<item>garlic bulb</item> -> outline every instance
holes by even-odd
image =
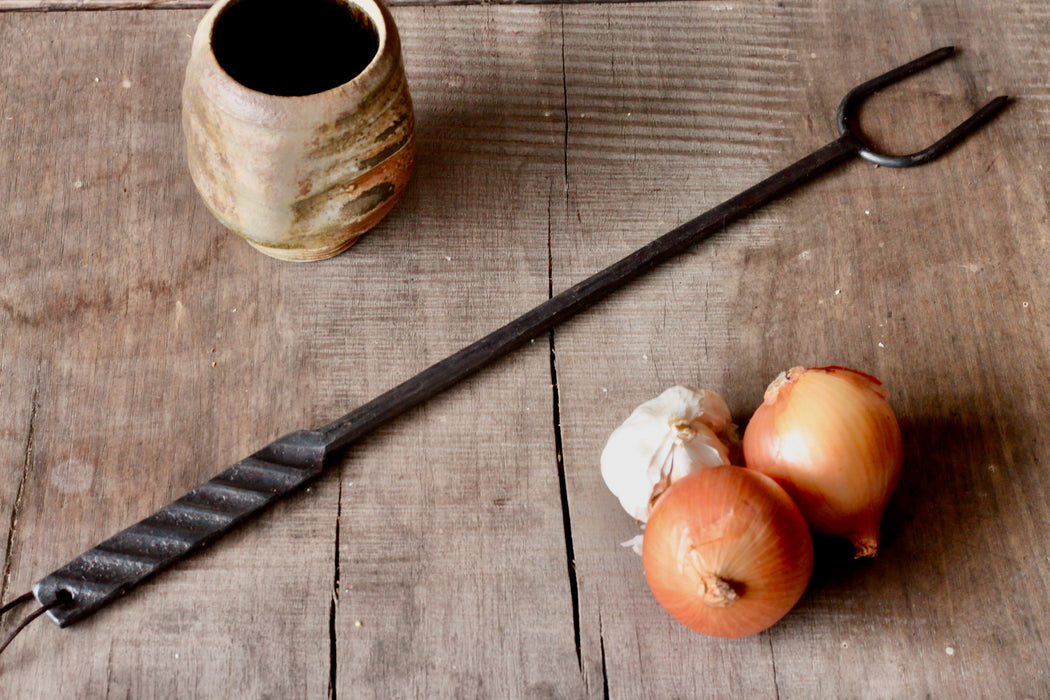
[[[639,521],[646,522],[655,501],[671,483],[692,472],[705,467],[730,465],[729,445],[737,442],[736,429],[725,401],[715,392],[683,386],[674,386],[636,408],[620,427],[611,434],[600,458],[601,472],[606,484],[627,512]]]

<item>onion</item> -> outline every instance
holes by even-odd
[[[696,631],[712,636],[736,638],[760,632],[781,619],[798,601],[809,582],[813,567],[813,547],[810,532],[801,513],[785,491],[767,476],[736,466],[717,466],[696,471],[671,484],[655,505],[644,532],[643,561],[646,579],[657,601],[678,621]]]
[[[814,531],[850,539],[857,558],[876,555],[881,517],[898,480],[902,461],[902,442],[898,422],[887,400],[887,392],[876,378],[854,370],[834,366],[814,369],[796,367],[780,375],[766,390],[764,401],[746,427],[743,443],[745,466],[771,476],[791,494]]]

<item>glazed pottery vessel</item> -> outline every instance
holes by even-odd
[[[286,260],[317,260],[334,256],[346,249],[390,212],[410,178],[415,154],[414,117],[403,66],[398,33],[388,9],[376,0],[220,0],[205,14],[195,34],[182,93],[182,117],[190,175],[209,209],[224,224],[262,252]]]

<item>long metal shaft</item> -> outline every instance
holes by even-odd
[[[321,475],[332,454],[448,388],[609,295],[627,283],[777,197],[853,155],[857,148],[849,139],[841,137],[543,303],[500,328],[319,430],[295,432],[280,438],[154,513],[85,552],[33,585],[33,594],[42,605],[51,605],[47,615],[62,627],[78,622],[152,576],[211,543],[284,496],[293,493]]]
[[[811,179],[854,154],[857,148],[845,138],[841,137],[821,148],[703,214],[681,225],[613,264],[540,304],[509,323],[319,430],[330,450],[338,450],[404,412],[420,404],[598,302],[636,278],[724,228],[729,224]]]

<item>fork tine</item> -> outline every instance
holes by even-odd
[[[861,103],[870,95],[885,87],[923,70],[953,55],[956,49],[951,46],[945,46],[880,75],[851,89],[841,101],[837,115],[837,123],[840,135],[853,140],[857,147],[857,154],[869,161],[883,166],[903,168],[919,165],[930,161],[942,155],[992,118],[1009,103],[1008,96],[999,96],[990,101],[968,118],[931,145],[919,151],[904,155],[893,155],[880,152],[871,147],[856,126],[856,116]]]

